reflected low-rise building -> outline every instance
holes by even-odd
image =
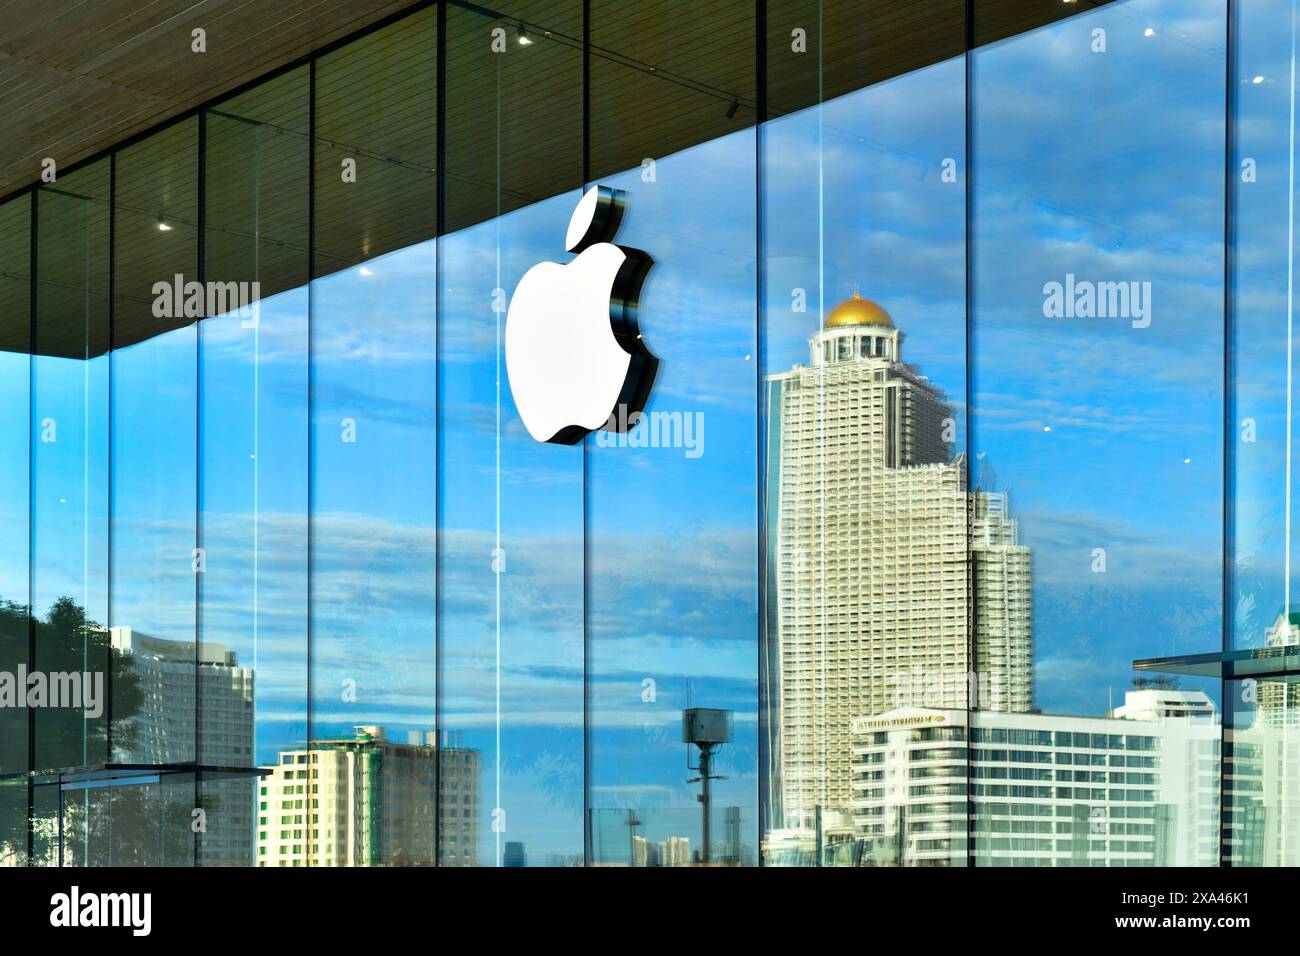
[[[865,858],[883,865],[975,865],[1100,866],[1212,866],[1218,863],[1218,811],[1220,728],[1213,702],[1203,693],[1161,689],[1132,691],[1110,717],[1095,717],[915,708],[904,708],[855,721],[853,751],[855,836],[865,844]]]
[[[274,867],[319,866],[468,866],[477,863],[478,791],[478,752],[468,748],[438,746],[435,732],[415,733],[406,745],[387,740],[381,725],[357,726],[351,738],[313,740],[307,749],[280,752],[279,761],[259,785],[257,865]],[[442,808],[435,833],[435,805]]]
[[[632,867],[657,867],[688,866],[692,863],[689,837],[671,836],[659,842],[654,842],[642,836],[633,836],[632,841]]]

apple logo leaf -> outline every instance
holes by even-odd
[[[577,204],[567,229],[565,247],[578,255],[569,263],[541,262],[528,270],[517,285],[507,312],[505,342],[507,374],[514,401],[527,431],[537,441],[573,445],[598,427],[613,431],[636,426],[647,401],[657,372],[658,360],[647,348],[639,331],[637,310],[641,287],[654,261],[645,251],[613,244],[626,207],[626,193],[599,184],[587,190]]]

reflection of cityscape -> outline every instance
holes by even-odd
[[[902,335],[884,309],[854,291],[810,340],[811,362],[769,379],[767,471],[769,533],[765,734],[769,742],[767,862],[868,865],[1215,865],[1219,861],[1220,725],[1214,702],[1202,692],[1181,690],[1168,678],[1127,693],[1123,704],[1098,717],[1047,715],[1034,709],[1031,562],[1004,494],[967,486],[966,456],[949,454],[957,429],[943,393],[901,358]],[[1229,853],[1267,866],[1300,860],[1296,834],[1279,833],[1283,796],[1295,788],[1297,748],[1287,741],[1298,685],[1264,682],[1246,731],[1232,730],[1224,773]],[[1281,621],[1269,641],[1296,643],[1300,633],[1280,637]]]
[[[278,763],[259,784],[258,866],[432,866],[471,866],[477,862],[478,780],[478,751],[457,746],[436,747],[437,733],[411,731],[406,745],[387,740],[382,726],[362,725],[349,738],[313,740],[307,749],[280,752]],[[435,789],[439,792],[440,845],[434,827]]]
[[[685,866],[691,864],[690,839],[683,836],[670,836],[665,840],[653,843],[643,837],[638,836],[633,838],[633,866],[640,867],[675,866]]]
[[[254,680],[252,669],[239,665],[236,654],[220,643],[167,640],[140,633],[129,627],[110,627],[111,647],[131,661],[143,696],[139,711],[123,718],[132,728],[131,761],[165,765],[194,759],[197,763],[230,768],[248,767],[253,762]]]
[[[128,731],[129,751],[118,756],[138,764],[165,765],[189,763],[229,769],[232,774],[207,774],[201,786],[206,817],[200,840],[200,858],[204,865],[247,865],[251,858],[252,806],[247,796],[249,783],[238,774],[253,763],[254,723],[254,676],[252,670],[239,664],[235,653],[220,643],[166,640],[135,631],[129,627],[110,627],[110,646],[129,663],[138,680],[141,702],[138,711],[119,716]]]
[[[643,809],[595,809],[591,810],[592,861],[594,866],[635,867],[679,867],[700,865],[702,855],[698,837],[694,839],[684,834],[700,832],[699,811],[680,807],[662,807]],[[752,848],[742,842],[743,819],[741,807],[725,806],[714,809],[710,859],[710,865],[727,866],[752,865]]]
[[[898,709],[856,722],[854,738],[854,834],[860,836],[876,863],[925,865],[964,863],[971,848],[979,865],[1215,865],[1217,858],[1217,830],[1219,729],[1213,703],[1202,692],[1144,690],[1127,693],[1125,703],[1106,718],[914,708]]]
[[[814,807],[812,828],[791,822],[766,834],[763,849],[769,863],[809,862],[817,852],[822,863],[862,865],[949,865],[971,859],[983,865],[1286,865],[1300,857],[1294,781],[1300,778],[1300,751],[1290,733],[1300,701],[1300,683],[1283,679],[1229,682],[1228,726],[1221,728],[1215,704],[1204,692],[1181,690],[1167,677],[1144,683],[1104,716],[1048,715],[1029,709],[983,707],[991,682],[926,681],[892,680],[884,708],[852,718],[848,725],[849,805]],[[203,865],[331,866],[474,865],[478,850],[478,753],[449,738],[438,749],[433,732],[409,732],[406,744],[389,741],[379,725],[358,725],[351,736],[315,739],[304,749],[283,750],[252,787],[254,675],[222,644],[165,640],[120,626],[106,632],[121,674],[134,675],[131,712],[115,714],[115,759],[144,767],[202,766],[201,803],[208,813],[197,856]],[[699,864],[695,816],[682,808],[592,810],[593,864],[658,868]],[[190,783],[157,792],[116,781],[112,815],[115,828],[145,842],[127,858],[152,863],[187,859]],[[717,865],[745,865],[740,807],[719,807],[712,853]],[[108,803],[66,801],[62,830],[106,843],[114,838],[100,831]],[[1266,633],[1269,649],[1300,644],[1300,614],[1280,615]],[[89,843],[64,849],[68,863],[121,862],[119,852]],[[505,844],[504,865],[527,866],[526,847],[516,840]],[[33,822],[43,841],[54,838],[60,826],[42,817]],[[870,674],[872,663],[854,664],[842,648],[837,666]],[[148,819],[164,830],[149,850]],[[946,704],[969,691],[969,707]],[[548,866],[581,863],[548,855]],[[985,646],[1006,644],[992,632]],[[1225,756],[1220,782],[1221,729]],[[1225,812],[1219,825],[1220,790]]]
[[[448,736],[438,748],[435,732],[410,731],[405,745],[388,740],[381,725],[358,725],[350,737],[313,739],[306,749],[281,750],[274,766],[255,768],[255,676],[224,643],[167,640],[126,627],[89,628],[111,649],[116,685],[108,705],[113,731],[110,763],[70,769],[82,798],[37,797],[32,825],[35,858],[74,865],[142,865],[273,866],[471,866],[477,863],[479,816],[479,753]],[[0,862],[15,866],[21,858],[16,836],[0,839]],[[82,629],[54,632],[61,643],[81,642]],[[64,786],[57,776],[38,788],[53,795]],[[194,826],[194,809],[203,809],[202,826]],[[54,656],[52,641],[44,642],[44,653]]]

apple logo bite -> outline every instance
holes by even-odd
[[[642,341],[637,325],[637,304],[641,287],[654,260],[642,251],[613,244],[625,204],[625,193],[598,184],[586,191],[575,208],[566,236],[566,248],[578,255],[568,264],[545,261],[530,268],[518,283],[508,309],[505,334],[506,367],[512,395],[525,427],[537,441],[573,445],[597,428],[618,429],[619,422],[635,424],[648,398],[659,363]],[[620,406],[627,406],[626,416],[616,414]]]

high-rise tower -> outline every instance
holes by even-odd
[[[856,293],[828,314],[822,329],[810,339],[810,364],[770,377],[768,393],[768,594],[767,727],[776,786],[770,796],[774,826],[813,827],[818,809],[846,815],[849,804],[852,720],[904,706],[1024,711],[1032,707],[1029,557],[1001,495],[968,494],[964,455],[951,456],[956,424],[943,392],[901,359],[902,334],[884,309]],[[972,642],[972,610],[977,629]]]

